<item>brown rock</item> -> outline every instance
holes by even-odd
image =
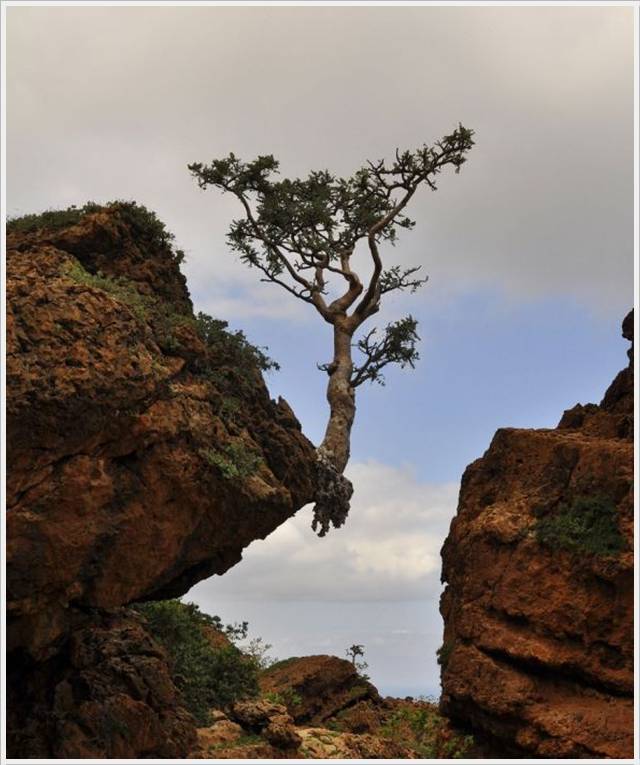
[[[633,747],[633,371],[631,365],[614,380],[600,406],[579,406],[565,413],[557,430],[498,430],[486,454],[467,468],[462,481],[459,506],[443,549],[443,580],[448,583],[440,604],[446,627],[441,654],[443,694],[441,704],[444,713],[495,743],[493,756],[586,757],[632,757]],[[588,548],[569,549],[559,544],[541,543],[536,530],[541,518],[549,518],[584,498],[600,498],[611,504],[622,541],[620,552],[600,555]],[[633,322],[626,318],[625,337]]]
[[[298,748],[301,743],[302,739],[296,730],[291,717],[287,714],[273,717],[262,733],[263,736],[270,744],[278,749],[287,750],[294,750]]]
[[[288,717],[287,710],[283,705],[274,703],[265,699],[252,699],[238,702],[231,706],[229,713],[230,718],[234,720],[247,729],[257,732],[261,731],[269,724],[272,719],[284,717]]]
[[[249,542],[265,537],[314,497],[315,453],[286,402],[272,402],[257,366],[239,359],[230,340],[207,346],[198,332],[185,282],[171,248],[132,223],[117,205],[86,215],[72,227],[9,234],[7,241],[7,619],[8,664],[21,669],[12,675],[11,704],[29,719],[23,726],[16,710],[9,713],[13,756],[115,757],[184,756],[194,722],[179,715],[164,658],[141,655],[102,661],[100,652],[113,644],[104,632],[109,610],[143,599],[159,599],[184,594],[195,582],[236,565]],[[121,668],[123,686],[93,676],[80,654],[92,648],[105,671],[116,673],[113,661]],[[92,683],[96,688],[79,691],[65,673]],[[58,720],[57,714],[73,702],[79,710]],[[95,650],[89,636],[98,634],[102,648]]]
[[[23,647],[36,657],[47,657],[54,642],[81,619],[87,608],[110,608],[141,599],[180,595],[201,578],[222,573],[241,559],[242,549],[255,539],[265,537],[313,496],[315,454],[286,405],[272,403],[258,370],[228,368],[224,358],[212,358],[192,325],[190,298],[170,250],[136,239],[117,211],[106,209],[65,230],[9,235],[7,258],[8,348],[7,359],[7,535],[8,640],[10,648]],[[227,477],[206,454],[228,460],[228,448],[256,456],[252,475]],[[98,268],[107,277],[126,278],[124,292],[107,280],[94,281]]]
[[[7,745],[9,756],[23,758],[111,758],[136,756],[140,757],[179,758],[187,756],[196,738],[193,718],[183,709],[181,696],[173,682],[165,653],[146,631],[136,614],[124,611],[97,616],[90,626],[73,631],[63,649],[48,661],[37,663],[24,654],[13,655],[8,663]]]
[[[409,749],[391,740],[367,734],[360,735],[335,731],[317,727],[306,727],[297,729],[302,739],[300,750],[305,758],[326,759],[402,759],[415,757],[415,753]]]
[[[214,747],[236,741],[243,736],[244,732],[241,726],[227,719],[216,720],[211,726],[197,729],[198,742],[201,748],[207,751]]]
[[[308,723],[317,725],[361,701],[380,702],[380,698],[374,686],[359,676],[356,669],[351,662],[333,656],[320,655],[297,658],[292,658],[278,663],[263,673],[260,682],[263,693],[277,694],[287,705],[287,709],[297,723]]]

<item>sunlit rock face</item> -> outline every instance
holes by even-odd
[[[10,232],[7,243],[7,576],[8,648],[25,668],[64,654],[77,630],[90,629],[101,612],[144,599],[156,599],[184,594],[197,581],[235,566],[249,542],[265,537],[314,497],[315,452],[285,401],[271,401],[256,361],[216,326],[204,330],[194,317],[189,295],[170,244],[116,205],[82,215],[67,225]]]
[[[463,478],[458,509],[442,551],[443,579],[447,585],[440,604],[445,626],[440,658],[442,669],[442,710],[454,720],[469,727],[484,738],[494,756],[577,757],[633,757],[633,347],[629,365],[618,374],[599,405],[579,405],[565,412],[556,430],[499,429],[484,456],[468,466]],[[623,337],[633,342],[633,316],[631,312],[623,322]]]

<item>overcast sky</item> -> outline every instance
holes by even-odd
[[[195,306],[242,328],[283,365],[268,381],[272,394],[289,399],[310,438],[318,443],[325,423],[324,378],[314,368],[331,354],[328,330],[309,308],[259,280],[227,251],[224,232],[238,211],[233,199],[198,190],[185,165],[235,153],[246,160],[270,152],[280,160],[283,177],[324,168],[348,176],[368,159],[391,157],[395,148],[416,148],[449,132],[460,122],[476,131],[476,144],[459,176],[442,177],[438,193],[422,191],[409,213],[418,223],[387,256],[389,263],[422,264],[431,281],[420,294],[391,300],[380,316],[381,324],[411,311],[421,321],[421,362],[414,373],[391,372],[386,388],[360,389],[350,474],[357,489],[348,526],[319,540],[311,533],[307,510],[246,552],[244,561],[226,575],[198,585],[189,595],[224,619],[247,619],[280,655],[343,651],[354,642],[365,644],[372,678],[384,692],[439,693],[434,653],[442,637],[438,614],[439,550],[454,511],[463,467],[483,452],[497,426],[555,426],[563,409],[579,401],[597,400],[625,358],[618,324],[633,302],[633,12],[631,7],[243,7],[75,7],[7,8],[7,207],[9,215],[117,198],[134,199],[159,213],[187,253],[185,268]]]

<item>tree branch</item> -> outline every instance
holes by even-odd
[[[374,340],[377,330],[373,329],[357,342],[356,346],[366,357],[365,361],[358,367],[354,369],[350,383],[354,389],[368,380],[384,384],[384,378],[381,373],[382,369],[391,363],[397,363],[403,368],[408,365],[413,368],[419,356],[415,346],[419,338],[416,331],[417,321],[410,316],[386,326],[383,338],[379,341]]]

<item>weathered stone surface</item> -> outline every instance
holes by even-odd
[[[374,686],[359,676],[356,669],[351,662],[329,655],[317,655],[290,659],[278,663],[264,673],[260,682],[263,693],[277,693],[287,705],[288,710],[298,724],[307,723],[318,725],[345,709],[354,705],[360,701],[370,701],[379,704],[380,698]]]
[[[110,620],[109,612],[130,602],[181,595],[202,578],[222,573],[239,561],[246,545],[265,537],[314,497],[315,453],[286,402],[272,402],[255,362],[238,362],[232,342],[206,343],[197,327],[183,277],[169,245],[144,236],[113,206],[84,216],[78,224],[60,229],[8,234],[7,246],[7,640],[11,667],[9,725],[12,756],[107,757],[183,757],[192,749],[196,731],[189,715],[180,711],[166,661],[146,648],[139,626],[128,643],[122,637],[128,628]],[[93,659],[81,658],[91,645]]]
[[[230,743],[235,742],[245,734],[241,726],[227,719],[221,719],[213,722],[210,726],[197,729],[198,742],[201,748],[206,752],[213,748]]]
[[[443,580],[448,583],[440,604],[446,627],[441,655],[443,692],[441,708],[454,720],[466,724],[495,743],[495,757],[508,752],[544,757],[632,757],[633,749],[633,369],[631,364],[616,377],[600,405],[579,405],[565,413],[557,430],[499,429],[485,455],[467,468],[462,481],[459,506],[443,549]],[[538,520],[585,496],[605,498],[615,506],[615,519],[624,544],[622,551],[609,556],[541,544],[535,531]],[[633,321],[626,317],[623,335],[632,341]]]
[[[273,746],[282,750],[296,750],[299,746],[302,740],[295,727],[292,718],[287,714],[274,717],[262,732],[263,737]]]
[[[298,728],[301,739],[300,751],[305,758],[322,759],[389,759],[393,760],[417,757],[415,752],[391,740],[367,734],[356,735],[351,733],[339,732],[321,728],[309,727]]]
[[[13,653],[8,660],[7,744],[9,756],[23,758],[109,758],[140,757],[179,758],[187,756],[196,741],[194,720],[182,707],[182,697],[173,682],[165,653],[147,632],[139,617],[130,612],[119,611],[111,614],[95,614],[91,625],[72,631],[62,651],[46,661],[37,663],[25,653]]]
[[[285,705],[274,703],[266,699],[261,698],[259,699],[250,699],[234,703],[231,707],[229,711],[230,718],[240,724],[245,728],[257,732],[262,731],[270,722],[272,719],[288,714]]]
[[[7,374],[8,509],[7,588],[10,648],[22,647],[41,659],[55,650],[55,643],[92,607],[110,608],[140,599],[182,594],[203,577],[222,573],[241,559],[242,549],[255,539],[264,538],[313,496],[315,453],[286,404],[272,402],[258,370],[230,370],[226,358],[214,358],[194,329],[188,292],[170,251],[137,241],[117,214],[108,210],[86,216],[79,224],[63,231],[8,236],[7,266],[8,339]],[[228,478],[206,455],[213,452],[224,457],[229,447],[255,454],[258,465],[252,475]],[[83,282],[79,262],[91,275],[99,268],[106,277],[126,277],[126,295]],[[136,294],[158,305],[136,304]]]

